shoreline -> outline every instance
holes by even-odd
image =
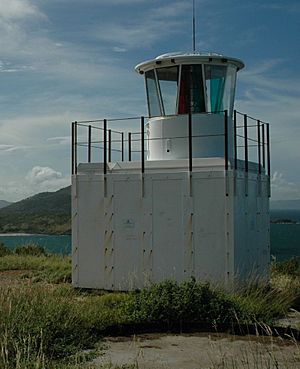
[[[23,237],[30,236],[49,236],[53,237],[58,236],[71,236],[71,234],[45,234],[33,233],[35,234],[27,233],[0,233],[0,237],[8,237],[13,236],[11,237],[21,236],[25,236]]]

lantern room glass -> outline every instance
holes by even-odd
[[[205,74],[205,84],[207,107],[207,112],[216,113],[220,113],[224,111],[224,110],[228,110],[230,116],[232,116],[234,100],[235,89],[236,75],[236,67],[230,65],[226,66],[206,65],[204,66]]]
[[[151,71],[146,72],[145,76],[146,80],[146,84],[147,96],[148,104],[149,116],[161,116],[162,114],[159,99],[157,84],[156,78],[154,70],[149,70]]]
[[[149,117],[193,113],[205,113],[222,114],[224,110],[228,110],[229,116],[232,118],[234,101],[237,67],[233,65],[196,64],[167,67],[162,67],[145,72]]]
[[[180,89],[178,107],[178,114],[201,113],[206,111],[205,106],[205,101],[203,85],[203,76],[202,65],[183,65],[182,68],[181,74]]]
[[[160,68],[156,70],[158,80],[159,84],[162,101],[163,110],[165,115],[172,115],[176,114],[177,93],[178,79],[178,73],[179,69],[176,65],[175,67]]]

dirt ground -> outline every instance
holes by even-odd
[[[258,337],[252,336],[240,337],[221,334],[202,334],[183,334],[179,335],[171,334],[151,334],[139,335],[131,337],[124,337],[106,338],[103,355],[94,360],[94,364],[107,365],[110,367],[121,366],[128,368],[132,364],[132,368],[141,369],[219,369],[227,368],[234,369],[269,369],[273,368],[296,369],[300,369],[300,346],[292,339],[280,339],[272,337]]]

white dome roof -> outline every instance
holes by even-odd
[[[159,56],[154,59],[143,62],[137,65],[135,69],[137,72],[142,74],[147,71],[153,69],[158,65],[168,67],[168,66],[184,64],[208,64],[221,65],[232,64],[236,66],[238,70],[242,69],[244,67],[244,63],[239,59],[229,57],[213,52],[174,52],[170,53],[167,53]]]

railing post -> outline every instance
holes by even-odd
[[[248,115],[244,114],[244,144],[245,154],[244,152],[245,160],[245,171],[248,172],[248,133],[247,120],[247,116]]]
[[[258,148],[258,158],[259,170],[259,174],[261,174],[261,143],[260,126],[260,120],[258,120],[257,123],[257,132]]]
[[[112,149],[112,145],[111,147],[112,143],[111,141],[112,139],[112,132],[110,128],[108,131],[108,162],[111,162],[111,157]]]
[[[123,163],[124,160],[124,132],[122,132],[121,135],[121,159]]]
[[[237,112],[238,111],[234,110],[234,167],[236,171],[237,169]]]
[[[228,133],[228,112],[226,109],[224,112],[224,143],[225,147],[224,147],[225,165],[225,169],[227,172],[228,168]]]
[[[77,174],[77,121],[75,121],[74,124],[74,173]]]
[[[267,171],[269,178],[271,174],[271,170],[270,155],[270,140],[269,127],[269,123],[266,124],[267,136],[267,157],[268,169],[268,173]]]
[[[188,135],[189,133],[188,139],[189,147],[188,145],[189,153],[189,172],[191,173],[193,169],[192,158],[193,158],[192,153],[193,149],[192,151],[192,113],[189,113],[188,116]]]
[[[104,146],[103,157],[103,163],[104,165],[103,172],[105,176],[107,173],[107,121],[105,118],[103,121],[104,131],[103,148]]]
[[[261,125],[262,129],[262,146],[263,152],[262,150],[263,158],[263,167],[265,170],[265,127],[264,129],[265,125],[263,124]]]
[[[131,160],[131,135],[132,135],[130,131],[128,134],[128,159],[130,163]]]
[[[89,125],[88,128],[88,163],[91,163],[91,138],[92,132],[91,125]]]
[[[144,150],[145,152],[144,145],[144,118],[142,115],[141,120],[141,168],[142,174],[144,174],[145,168],[145,163]]]
[[[74,172],[74,136],[75,128],[74,130],[75,124],[76,123],[72,122],[71,129],[71,141],[72,139],[71,144],[71,173],[73,176]]]

